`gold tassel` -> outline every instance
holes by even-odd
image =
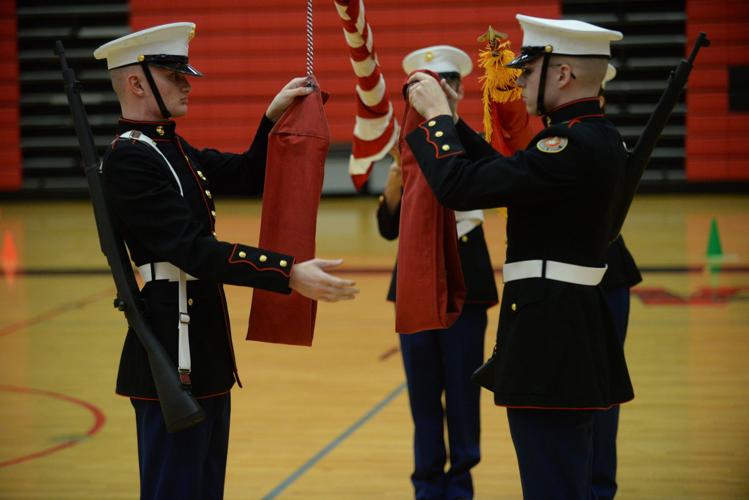
[[[486,45],[484,49],[479,51],[478,65],[484,69],[484,75],[478,78],[482,88],[482,99],[484,110],[483,120],[486,141],[490,141],[492,132],[492,103],[503,103],[521,99],[522,89],[517,86],[517,80],[522,70],[503,67],[516,57],[510,47],[510,43],[505,34],[496,32],[490,25],[487,33],[478,38],[480,42],[486,40]]]

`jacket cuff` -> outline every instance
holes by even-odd
[[[439,115],[439,116],[423,121],[415,130],[408,134],[407,139],[409,145],[421,143],[425,142],[433,147],[435,159],[440,159],[465,153],[464,149],[459,139],[452,116],[448,115]]]

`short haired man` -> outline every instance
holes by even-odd
[[[480,460],[480,387],[470,381],[471,375],[483,362],[484,339],[487,322],[487,309],[498,302],[493,270],[483,232],[483,213],[480,209],[466,212],[456,212],[459,254],[467,291],[466,301],[459,317],[448,329],[398,335],[406,375],[411,412],[414,424],[414,468],[411,478],[416,499],[443,498],[447,499],[474,498],[471,470]],[[457,104],[464,94],[462,80],[472,72],[472,59],[463,51],[447,44],[414,50],[403,59],[402,65],[406,75],[418,70],[429,70],[438,74],[455,91],[457,98],[452,104],[452,113],[457,116]],[[381,235],[389,241],[398,237],[403,184],[399,162],[395,160],[390,168],[387,182],[377,210],[378,227]],[[397,276],[394,269],[387,300],[395,301]],[[446,472],[447,454],[445,442],[445,422],[448,434],[450,466]]]
[[[188,62],[188,44],[194,35],[194,23],[174,23],[150,28],[113,40],[94,51],[97,58],[106,60],[122,111],[117,137],[103,159],[103,186],[116,230],[122,236],[146,284],[141,291],[154,331],[182,373],[185,366],[192,392],[207,414],[203,423],[173,434],[167,433],[145,352],[131,329],[127,334],[119,366],[117,393],[131,398],[136,416],[142,499],[222,499],[228,444],[230,405],[229,391],[238,379],[223,283],[255,287],[287,294],[293,289],[312,299],[334,301],[353,298],[357,291],[351,282],[328,275],[325,270],[341,262],[315,259],[297,264],[292,256],[217,239],[215,231],[216,212],[213,199],[214,193],[258,194],[263,187],[269,130],[295,98],[309,94],[303,78],[293,79],[275,96],[261,120],[253,144],[243,154],[230,154],[211,149],[197,150],[176,133],[176,123],[167,119],[186,115],[191,84],[187,77],[203,76]],[[189,331],[178,339],[177,327],[183,300],[189,316]]]
[[[427,120],[405,137],[433,191],[443,205],[459,210],[507,206],[507,261],[503,268],[504,287],[493,372],[494,403],[506,407],[525,498],[590,498],[592,494],[591,466],[593,413],[631,400],[633,393],[623,353],[602,289],[598,286],[604,274],[606,251],[614,238],[614,215],[624,203],[622,182],[626,164],[626,152],[620,134],[604,116],[597,97],[610,55],[610,41],[622,38],[620,33],[578,21],[546,19],[517,15],[524,32],[522,54],[509,66],[525,69],[519,81],[529,113],[543,115],[548,126],[533,139],[526,150],[506,159],[493,152],[476,159],[473,154],[481,137],[455,129],[447,96],[455,98],[450,89],[431,78],[414,74],[409,91],[410,103]]]

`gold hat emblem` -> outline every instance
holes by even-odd
[[[424,57],[426,59],[424,60],[428,62],[434,59],[434,55],[431,51],[427,51]]]
[[[193,28],[190,32],[188,36],[188,41],[189,41],[193,39],[195,35],[195,29]]]
[[[159,125],[160,126],[157,126],[155,130],[161,136],[163,136],[165,133],[163,126]]]

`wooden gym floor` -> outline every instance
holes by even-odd
[[[644,282],[634,289],[626,351],[637,398],[622,408],[619,441],[619,499],[749,499],[749,196],[641,196],[636,200],[623,235],[644,272]],[[227,286],[240,374],[246,387],[233,390],[232,429],[226,489],[226,499],[286,498],[293,499],[411,499],[411,424],[391,305],[384,300],[396,247],[377,236],[374,199],[323,199],[319,218],[318,255],[345,258],[343,272],[357,281],[362,293],[354,303],[320,305],[314,345],[312,349],[244,342],[251,290]],[[128,401],[112,393],[125,325],[123,316],[112,308],[113,286],[100,253],[88,202],[24,202],[0,203],[0,257],[4,271],[0,278],[0,499],[99,499],[138,498],[138,477],[133,412]],[[477,499],[513,499],[521,497],[517,468],[504,410],[493,406],[489,392],[482,398],[482,462],[473,470]],[[260,210],[258,202],[219,201],[219,237],[228,241],[256,242]],[[486,226],[495,267],[503,261],[504,219],[497,211],[488,211]],[[711,219],[715,218],[723,254],[710,272],[705,267]],[[494,342],[498,310],[491,309],[486,351]]]

